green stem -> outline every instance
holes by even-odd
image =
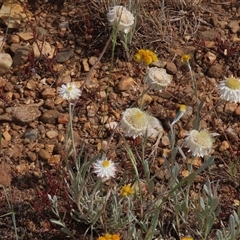
[[[77,155],[75,145],[74,135],[73,126],[73,112],[74,106],[72,109],[72,104],[69,100],[69,119],[70,133],[72,141],[72,145],[74,157],[75,162],[77,159]]]

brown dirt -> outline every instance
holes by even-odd
[[[166,137],[169,130],[168,123],[174,118],[180,103],[193,107],[193,114],[183,117],[176,127],[178,143],[184,138],[184,133],[191,129],[191,125],[195,111],[195,107],[189,72],[180,59],[182,54],[187,53],[192,54],[191,65],[197,76],[197,83],[199,91],[206,100],[201,115],[201,127],[220,134],[216,139],[214,151],[212,153],[216,158],[213,166],[207,171],[203,173],[195,184],[193,191],[200,191],[207,177],[212,181],[220,181],[219,193],[221,204],[220,220],[227,222],[232,209],[237,209],[236,202],[240,200],[240,120],[240,105],[219,100],[219,95],[216,89],[217,82],[232,74],[236,77],[240,77],[239,53],[240,45],[240,28],[235,32],[231,25],[236,20],[240,26],[240,4],[236,1],[202,1],[201,8],[193,10],[198,21],[192,23],[193,15],[189,9],[181,22],[176,20],[179,13],[172,1],[166,1],[166,10],[161,24],[159,20],[160,9],[159,0],[141,1],[140,8],[144,9],[139,16],[135,34],[130,49],[130,58],[128,62],[119,41],[115,53],[114,70],[110,81],[109,96],[107,107],[104,105],[105,93],[108,80],[111,51],[109,47],[101,61],[91,75],[91,79],[86,85],[76,107],[74,122],[75,138],[78,148],[85,142],[90,157],[98,154],[102,138],[107,141],[111,136],[111,130],[101,130],[104,114],[108,116],[106,123],[120,120],[121,113],[135,102],[141,92],[144,74],[131,58],[138,48],[147,48],[156,52],[161,63],[173,76],[173,82],[164,93],[148,92],[149,98],[145,109],[162,122],[166,133],[158,148],[156,158],[161,159],[163,152],[167,152],[169,145]],[[80,86],[84,81],[91,67],[90,58],[100,56],[112,30],[108,27],[106,16],[108,8],[106,1],[64,0],[34,1],[30,0],[19,4],[32,13],[32,18],[24,22],[16,29],[9,29],[7,42],[4,46],[4,51],[16,55],[11,50],[15,42],[24,46],[33,44],[41,34],[35,27],[41,27],[47,31],[46,40],[57,49],[52,60],[44,57],[37,60],[31,53],[0,79],[0,105],[2,141],[0,172],[0,179],[8,194],[9,200],[14,207],[18,236],[22,239],[66,239],[57,226],[51,224],[49,219],[53,217],[47,197],[47,193],[52,195],[57,194],[62,197],[61,212],[68,211],[74,206],[67,196],[64,186],[64,140],[68,116],[68,104],[57,96],[57,88],[68,81],[74,81]],[[11,216],[0,217],[0,234],[6,239],[15,239]],[[110,147],[113,151],[110,157],[117,162],[121,161],[124,167],[129,165],[121,148],[115,149],[120,140],[117,133],[112,140]],[[67,215],[66,222],[78,240],[88,227],[73,221]],[[10,212],[5,193],[1,187],[0,216]],[[118,90],[118,84],[122,77],[132,77],[135,81],[123,91]],[[57,63],[56,58],[57,52],[68,51],[75,50],[71,57],[62,63]],[[14,115],[13,108],[17,106],[26,107],[30,104],[38,106],[30,111],[23,109],[24,116]],[[20,32],[33,33],[34,38],[26,41],[15,36]],[[59,23],[69,22],[69,28],[59,28]],[[216,59],[212,64],[208,52],[213,54]],[[2,34],[6,32],[6,27],[1,25]],[[159,176],[159,181],[164,184],[164,177]],[[151,171],[156,172],[159,166],[155,166]],[[39,100],[43,98],[43,103],[40,107]],[[132,146],[136,146],[137,142],[132,142]],[[179,164],[183,163],[180,155]],[[147,155],[152,151],[148,148]],[[131,166],[128,173],[131,175]],[[197,29],[195,23],[199,23]]]

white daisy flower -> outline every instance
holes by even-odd
[[[126,33],[128,33],[131,29],[134,23],[134,18],[133,14],[124,7],[122,6],[116,6],[112,8],[111,8],[107,15],[108,20],[111,26],[112,25],[118,24],[118,31]]]
[[[191,151],[193,155],[193,156],[197,156],[202,157],[209,154],[213,146],[213,141],[214,143],[212,136],[216,136],[219,135],[214,133],[212,134],[209,133],[205,130],[196,131],[198,130],[192,130],[188,135],[188,136],[185,140],[185,146],[189,148],[189,152]]]
[[[220,96],[221,98],[231,102],[238,103],[240,102],[240,80],[239,78],[229,77],[231,78],[226,78],[223,82],[222,80],[218,86],[219,91],[221,95]]]
[[[81,94],[81,90],[77,88],[75,84],[73,83],[68,83],[65,85],[63,84],[60,88],[58,92],[60,96],[64,99],[69,100],[67,101],[76,100]]]
[[[151,89],[155,90],[159,90],[160,92],[170,84],[172,79],[172,76],[166,73],[166,71],[164,68],[152,67],[148,69],[148,73],[147,76],[144,81],[150,88]]]
[[[148,120],[148,115],[144,112],[139,109],[139,108],[130,108],[126,109],[121,120],[120,124],[120,128],[122,128],[123,129],[126,136],[135,138],[139,136],[144,135],[147,129],[149,123]]]
[[[115,177],[116,168],[115,163],[110,160],[108,160],[104,155],[103,157],[99,159],[94,163],[93,162],[94,173],[96,173],[98,177],[102,178],[103,179],[108,179],[112,177]]]

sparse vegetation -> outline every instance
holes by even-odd
[[[217,7],[202,0],[122,1],[82,1],[83,10],[79,9],[79,1],[71,0],[67,2],[21,2],[25,10],[32,11],[32,18],[22,22],[17,29],[10,31],[11,36],[17,36],[22,32],[32,33],[30,40],[18,39],[23,46],[36,44],[40,57],[30,51],[24,64],[20,62],[0,79],[0,113],[4,115],[0,140],[1,157],[0,172],[0,182],[2,186],[0,212],[0,230],[9,239],[66,239],[107,240],[163,240],[236,240],[240,238],[240,204],[239,186],[240,176],[239,152],[240,80],[235,57],[239,54],[239,41],[235,41],[240,31],[234,32],[232,27],[234,23],[227,25],[233,18],[235,22],[240,8],[235,1],[225,9],[224,20],[227,24],[221,23],[223,15],[217,15],[219,25],[227,32],[228,40],[222,40],[215,34],[211,16],[206,15],[224,8],[221,1],[216,1]],[[36,118],[27,122],[27,116],[18,121],[19,114],[14,112],[13,106],[34,104],[36,99],[42,99],[43,104],[38,106]],[[49,33],[41,39],[41,44],[33,26],[47,28]],[[43,52],[44,42],[56,47],[51,58]],[[3,51],[13,50],[15,38],[11,38],[3,46]],[[70,53],[68,60],[60,61],[58,53]],[[9,170],[3,171],[6,164]]]

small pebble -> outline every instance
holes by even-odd
[[[219,149],[220,152],[222,152],[226,151],[229,147],[229,143],[227,141],[223,141],[220,146]]]
[[[42,160],[46,160],[50,159],[51,155],[45,150],[44,149],[40,149],[38,153],[39,156]]]
[[[130,89],[131,89],[135,82],[133,78],[131,77],[124,77],[126,76],[122,77],[121,79],[115,88],[116,93],[117,92],[126,91]]]
[[[3,136],[6,141],[10,141],[11,140],[11,136],[8,131],[6,131],[2,133]]]
[[[224,112],[228,114],[232,114],[237,108],[237,103],[227,102],[224,109]]]
[[[38,131],[35,129],[27,129],[24,134],[23,137],[31,140],[34,141],[36,140],[38,135]]]
[[[0,53],[0,75],[2,75],[6,73],[10,68],[12,65],[13,61],[11,57],[8,53]]]
[[[58,136],[58,132],[54,131],[55,130],[51,130],[46,132],[46,136],[50,139],[52,139]]]
[[[175,75],[177,72],[177,68],[175,64],[176,63],[171,62],[167,62],[166,66],[166,70],[168,74]]]
[[[85,72],[89,72],[90,70],[90,68],[88,62],[88,58],[87,60],[86,58],[82,60],[83,69]]]
[[[240,106],[238,106],[235,110],[235,114],[238,116],[240,116]]]
[[[73,55],[74,54],[74,50],[72,49],[69,50],[60,52],[57,53],[56,57],[56,61],[59,63],[64,63],[70,59]]]

